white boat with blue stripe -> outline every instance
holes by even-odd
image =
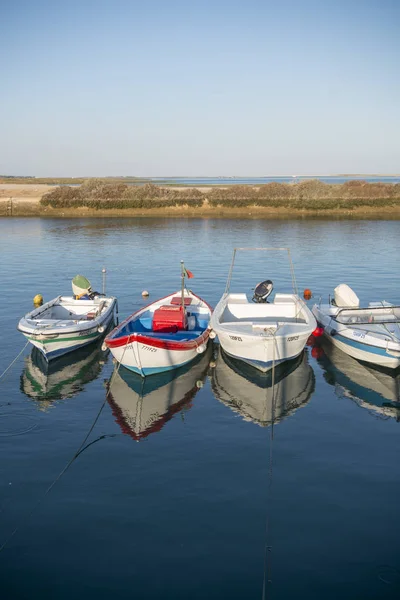
[[[365,307],[360,307],[359,299],[352,289],[346,284],[341,284],[334,289],[334,298],[327,304],[316,304],[313,308],[313,313],[319,324],[324,329],[324,333],[334,345],[357,360],[363,361],[391,369],[397,369],[400,365],[400,307],[385,301],[371,302]]]

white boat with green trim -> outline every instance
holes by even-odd
[[[92,291],[90,283],[87,279],[81,276],[76,276],[72,283],[74,296],[60,296],[36,308],[24,316],[19,322],[17,328],[35,347],[39,349],[48,361],[78,349],[97,340],[104,335],[109,326],[113,322],[118,300],[114,297],[106,297],[102,294]]]

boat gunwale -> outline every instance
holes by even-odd
[[[262,321],[255,322],[251,317],[240,318],[236,321],[221,322],[221,318],[225,310],[229,303],[228,299],[232,292],[225,292],[218,303],[214,312],[213,329],[218,333],[217,329],[227,334],[233,333],[248,338],[265,339],[270,337],[281,338],[291,335],[287,332],[283,333],[279,331],[286,325],[297,326],[296,329],[307,330],[312,326],[310,316],[316,321],[315,316],[312,311],[298,294],[293,293],[285,294],[293,299],[287,303],[296,306],[299,302],[301,306],[301,311],[305,311],[303,322],[297,321],[280,321],[278,316],[271,316],[274,320],[269,322],[265,320],[265,330],[272,329],[276,331],[267,336],[263,331],[254,332],[234,331],[235,326],[239,331],[241,325],[252,325],[254,322],[257,328],[262,328],[264,324]],[[247,298],[247,303],[238,303],[238,305],[245,305],[254,306]],[[274,305],[274,303],[268,303],[278,307],[280,303]],[[300,336],[304,331],[297,331]]]
[[[111,302],[105,311],[92,320],[78,320],[74,325],[62,326],[63,322],[68,320],[66,319],[46,319],[55,323],[51,325],[43,325],[41,330],[39,322],[34,320],[27,317],[35,311],[32,311],[20,319],[16,327],[18,331],[25,335],[44,338],[49,338],[55,335],[75,335],[78,333],[89,333],[93,329],[97,328],[103,324],[112,314],[115,308],[117,301],[117,297],[107,297]],[[35,322],[36,326],[30,324],[29,321]],[[55,299],[55,301],[60,300],[60,296]],[[75,321],[75,319],[68,319],[69,321]],[[48,309],[55,304],[47,307]],[[49,304],[54,301],[49,301]]]

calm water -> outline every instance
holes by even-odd
[[[400,491],[400,379],[368,369],[333,351],[307,348],[304,356],[278,373],[273,393],[268,378],[256,377],[220,356],[216,349],[176,377],[142,381],[120,369],[88,442],[92,441],[46,496],[45,492],[80,446],[104,401],[114,364],[97,346],[61,363],[43,375],[38,359],[27,350],[0,384],[0,546],[18,526],[18,531],[0,554],[2,598],[84,599],[226,599],[261,598],[266,573],[266,598],[367,599],[400,598],[400,533],[398,524]],[[32,296],[41,292],[46,300],[70,289],[70,281],[77,272],[87,275],[97,289],[101,287],[101,267],[107,266],[107,291],[118,296],[120,317],[124,317],[142,305],[141,290],[148,289],[153,299],[179,288],[179,259],[195,274],[191,287],[214,306],[223,291],[233,246],[291,246],[298,284],[326,297],[340,281],[351,285],[363,301],[382,298],[399,302],[398,265],[400,254],[399,221],[269,221],[149,219],[78,220],[2,219],[0,223],[1,287],[0,319],[3,335],[0,350],[0,373],[24,346],[24,338],[15,330],[18,319],[31,308]],[[289,290],[289,273],[283,256],[240,254],[232,289],[249,289],[261,279],[273,278],[276,290]]]
[[[311,179],[317,179],[325,183],[337,184],[341,184],[351,180],[360,180],[370,182],[398,183],[400,180],[399,176],[391,177],[393,176],[353,176],[349,177],[327,176],[304,176],[268,177],[245,177],[241,178],[231,177],[217,177],[213,178],[207,177],[197,177],[191,178],[187,177],[165,178],[152,178],[153,183],[165,182],[186,185],[235,185],[244,184],[259,185],[272,182],[285,183],[297,183]]]

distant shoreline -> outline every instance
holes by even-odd
[[[162,186],[196,187],[228,185],[261,185],[272,181],[283,182],[288,184],[308,180],[333,180],[325,182],[335,184],[335,179],[351,180],[357,178],[362,180],[375,179],[387,183],[389,179],[400,179],[400,174],[321,174],[319,175],[279,175],[243,176],[183,176],[153,177],[85,177],[46,177],[48,178],[0,176],[0,185],[23,185],[27,186],[50,185],[80,185],[87,181],[102,181],[107,184],[122,183],[133,185],[139,185],[152,184]]]
[[[43,181],[61,182],[94,179],[100,179],[106,181],[124,181],[128,180],[145,181],[158,181],[180,179],[233,179],[274,179],[307,178],[318,179],[322,177],[334,178],[359,177],[365,178],[376,177],[388,178],[389,177],[400,177],[400,173],[331,173],[309,174],[295,174],[290,174],[245,175],[247,174],[233,176],[229,175],[186,175],[160,176],[96,176],[74,177],[45,177],[0,175],[0,183],[39,183]]]

